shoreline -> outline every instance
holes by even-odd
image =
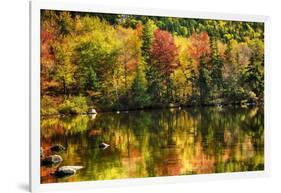
[[[59,118],[64,117],[68,117],[82,115],[93,115],[103,113],[118,113],[116,112],[122,113],[126,113],[140,111],[152,111],[174,109],[179,109],[180,107],[180,111],[183,108],[189,109],[190,108],[207,108],[212,107],[223,108],[227,107],[238,108],[260,107],[264,107],[264,103],[231,103],[229,104],[215,104],[195,105],[178,105],[158,107],[154,106],[155,107],[133,108],[129,109],[111,110],[104,110],[106,109],[101,110],[101,109],[97,111],[97,113],[86,112],[71,114],[64,114],[60,113],[54,114],[44,114],[39,116],[42,118],[57,117]]]

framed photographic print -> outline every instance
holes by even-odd
[[[63,3],[43,1],[33,1],[30,5],[31,22],[30,33],[30,118],[30,183],[32,192],[66,189],[92,188],[140,184],[186,182],[194,180],[204,180],[263,176],[269,173],[268,145],[269,139],[268,111],[269,72],[268,31],[269,17],[259,16],[165,10],[102,6],[79,3]]]

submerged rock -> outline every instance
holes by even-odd
[[[99,148],[101,148],[105,149],[109,147],[110,145],[103,142],[100,144],[99,143]]]
[[[58,164],[62,162],[63,160],[61,156],[59,155],[51,155],[47,157],[42,160],[42,164],[45,165],[49,165]]]
[[[64,151],[66,148],[63,146],[59,144],[57,144],[53,145],[50,149],[51,151],[58,152]]]
[[[63,177],[70,176],[76,174],[76,171],[81,169],[84,167],[82,166],[63,166],[59,168],[55,171],[54,175],[58,177]]]

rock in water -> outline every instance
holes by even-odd
[[[42,162],[43,165],[49,165],[58,164],[62,162],[63,160],[61,156],[59,155],[52,155],[50,156],[49,156],[43,159]]]
[[[65,150],[65,147],[59,144],[57,144],[53,145],[50,149],[52,149],[50,150],[56,152],[60,152]]]
[[[89,113],[92,114],[97,114],[97,111],[94,109],[90,109]]]
[[[100,144],[99,143],[99,148],[101,148],[105,149],[109,147],[110,145],[107,144],[103,142]]]
[[[59,168],[55,171],[54,175],[58,177],[63,177],[72,175],[76,174],[76,171],[81,169],[84,167],[82,166],[63,166]]]

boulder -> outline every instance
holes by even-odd
[[[97,114],[97,111],[94,109],[90,109],[89,112],[91,114]]]
[[[47,157],[42,160],[42,164],[45,165],[49,165],[58,164],[62,162],[63,160],[61,156],[59,155],[51,155]]]
[[[63,146],[59,144],[54,144],[56,145],[51,146],[50,150],[54,152],[60,152],[65,150],[66,148]]]
[[[63,177],[72,175],[76,174],[76,171],[81,169],[84,167],[82,166],[64,166],[60,167],[55,171],[54,175],[58,177]]]
[[[100,144],[99,143],[99,148],[101,148],[105,149],[109,147],[110,145],[103,142]]]

